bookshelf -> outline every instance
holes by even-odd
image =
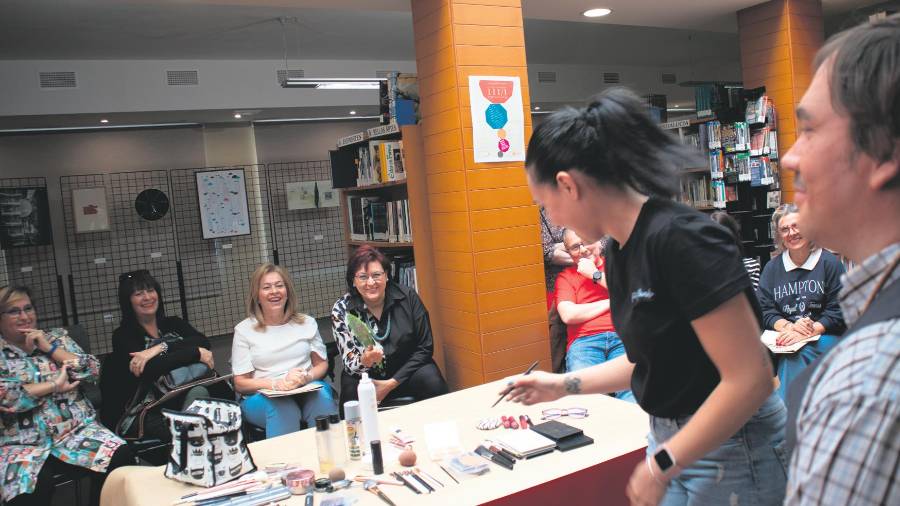
[[[774,249],[774,232],[771,228],[770,219],[774,210],[781,202],[777,137],[777,120],[775,109],[764,88],[740,91],[739,100],[735,91],[730,91],[728,104],[714,111],[706,110],[704,117],[678,120],[660,125],[664,129],[676,131],[682,143],[694,146],[708,159],[708,167],[691,167],[683,169],[681,176],[681,193],[679,200],[702,211],[724,210],[736,219],[741,227],[745,256],[758,258],[763,266],[768,262]]]
[[[420,128],[415,125],[401,126],[391,123],[339,139],[336,150],[331,151],[333,185],[341,191],[341,218],[347,255],[363,244],[373,245],[390,257],[394,266],[392,280],[415,287],[427,305],[433,293],[433,253],[431,249],[430,219],[425,185],[424,158]],[[391,172],[387,165],[391,150],[395,150],[393,156],[402,168],[395,166]],[[373,164],[372,156],[382,157]]]

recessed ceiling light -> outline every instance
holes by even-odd
[[[680,105],[676,104],[672,106],[675,108],[679,108],[679,106]]]
[[[541,107],[539,106],[534,106],[534,110],[537,111],[541,110]]]
[[[104,118],[105,119],[101,119],[100,122],[102,124],[106,124],[110,121],[109,120]]]
[[[234,113],[234,118],[236,119],[240,119],[242,118],[242,114],[240,113]]]
[[[590,9],[583,12],[583,16],[591,18],[597,17],[601,17],[609,15],[613,10],[606,8],[593,8],[595,9]]]
[[[354,110],[350,110],[349,113],[351,115],[356,115],[356,111]]]

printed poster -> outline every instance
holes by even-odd
[[[4,249],[52,244],[50,217],[47,190],[43,187],[16,187],[12,188],[0,188],[0,246]]]
[[[469,88],[473,130],[474,161],[477,163],[492,162],[525,161],[524,129],[524,119],[520,78],[513,76],[469,76]]]
[[[319,195],[319,207],[335,207],[339,206],[339,192],[332,187],[332,180],[323,180],[317,182],[317,186]]]
[[[73,213],[74,218],[75,232],[80,233],[107,231],[110,229],[109,217],[105,190],[102,186],[97,188],[75,189],[72,190]]]
[[[316,190],[314,181],[306,182],[292,182],[286,184],[287,205],[287,209],[291,210],[295,210],[316,208]]]
[[[250,224],[244,169],[219,170],[196,172],[196,178],[203,239],[209,239],[250,234]]]

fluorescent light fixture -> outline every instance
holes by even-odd
[[[360,116],[333,117],[294,118],[281,118],[257,120],[252,121],[253,124],[279,124],[296,123],[313,122],[336,121],[372,120],[381,119],[381,116]]]
[[[102,124],[106,124],[110,121],[109,120],[104,118],[105,119],[101,119],[100,122]]]
[[[612,10],[607,8],[593,8],[595,9],[590,9],[583,12],[583,16],[591,18],[607,16],[607,15],[611,14]]]
[[[203,125],[199,123],[195,123],[185,122],[183,123],[165,123],[143,124],[132,124],[124,125],[69,127],[26,128],[12,129],[0,129],[0,134],[19,134],[42,133],[53,133],[66,132],[89,131],[122,130],[168,128],[199,127]]]
[[[282,88],[300,88],[311,89],[334,90],[378,90],[381,82],[387,81],[386,79],[378,78],[288,78],[283,81]]]

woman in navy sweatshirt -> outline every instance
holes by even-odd
[[[788,385],[806,366],[837,343],[838,338],[846,328],[838,301],[838,295],[841,288],[840,276],[844,273],[844,267],[835,255],[813,244],[801,234],[797,224],[797,208],[792,204],[786,204],[777,209],[772,218],[777,240],[783,253],[766,264],[761,276],[757,294],[763,312],[765,328],[779,332],[776,344],[787,346],[819,335],[818,341],[809,342],[796,352],[788,354],[780,354],[777,371],[780,382],[778,393],[786,401]]]

